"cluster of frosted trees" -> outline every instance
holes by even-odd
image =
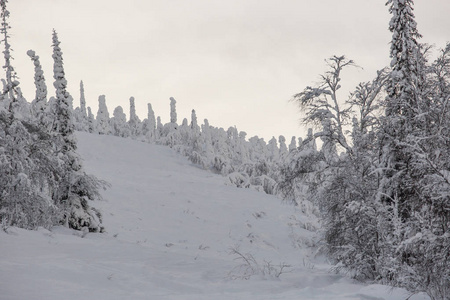
[[[339,100],[336,95],[342,84],[342,72],[355,64],[341,55],[332,57],[328,60],[328,69],[317,86],[308,87],[294,97],[304,112],[304,121],[308,124],[315,124],[319,129],[313,138],[320,138],[323,144],[320,151],[296,150],[290,154],[291,158],[281,171],[280,189],[288,199],[298,199],[299,195],[307,195],[321,209],[325,248],[337,264],[337,269],[345,270],[356,278],[369,280],[406,288],[412,292],[426,292],[433,299],[450,299],[450,65],[450,44],[442,49],[437,59],[431,62],[427,61],[429,47],[418,43],[419,35],[414,17],[412,0],[389,0],[387,4],[392,17],[389,27],[392,34],[390,67],[379,71],[371,82],[361,83],[346,101]]]
[[[75,129],[72,119],[71,97],[66,89],[67,83],[64,72],[62,54],[57,34],[53,32],[52,41],[54,66],[53,71],[55,95],[47,101],[47,89],[39,58],[33,50],[27,51],[35,67],[36,96],[30,105],[24,98],[20,89],[20,85],[13,67],[8,33],[9,27],[8,21],[9,13],[6,8],[7,0],[1,0],[1,29],[6,78],[2,79],[3,89],[0,94],[0,222],[3,229],[12,226],[33,229],[40,226],[47,227],[60,224],[77,230],[102,231],[101,216],[88,202],[100,198],[99,189],[103,186],[102,182],[84,172],[81,161],[76,152],[76,142],[73,134]]]
[[[193,110],[189,122],[185,117],[180,125],[178,123],[175,98],[170,98],[170,122],[162,125],[160,117],[155,118],[155,114],[150,103],[147,116],[142,122],[136,113],[134,96],[129,99],[129,120],[121,106],[115,108],[111,118],[104,95],[98,96],[98,110],[95,119],[89,107],[86,110],[83,81],[80,85],[80,106],[74,110],[75,125],[77,130],[135,139],[168,146],[188,157],[194,163],[199,165],[205,169],[210,170],[228,177],[229,183],[244,188],[253,188],[271,194],[276,193],[276,185],[279,175],[279,171],[290,151],[303,145],[302,138],[298,140],[293,136],[288,146],[283,135],[277,139],[273,137],[267,144],[262,138],[255,136],[247,140],[245,132],[239,132],[235,127],[231,127],[227,130],[211,126],[206,118],[202,124],[198,123],[195,110]]]

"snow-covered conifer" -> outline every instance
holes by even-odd
[[[85,93],[83,81],[81,79],[80,84],[80,110],[82,118],[87,119],[86,102],[85,97]]]
[[[130,131],[129,126],[126,120],[126,116],[121,106],[119,106],[114,109],[113,116],[113,118],[111,118],[111,127],[113,135],[123,137],[129,137],[130,135]]]
[[[163,135],[163,129],[164,127],[161,121],[161,117],[159,115],[157,118],[156,136],[157,140],[159,140]]]
[[[286,157],[288,153],[288,149],[286,145],[286,138],[282,135],[280,135],[279,138],[279,144],[280,158],[282,161]]]
[[[178,123],[177,122],[176,104],[176,100],[172,97],[170,97],[170,122],[174,124]]]
[[[54,74],[53,76],[55,80],[53,84],[56,90],[56,94],[54,106],[55,119],[53,123],[53,131],[61,134],[70,151],[74,149],[76,143],[73,136],[74,127],[72,119],[72,112],[70,108],[70,95],[67,90],[67,82],[65,78],[63,63],[62,52],[59,46],[60,44],[56,31],[54,29],[52,38],[53,42],[53,55],[52,55],[54,62],[53,70]]]
[[[134,137],[137,137],[142,134],[141,133],[142,126],[141,121],[137,115],[136,112],[135,103],[135,99],[134,97],[130,97],[130,118],[128,122],[131,131],[131,135]]]
[[[111,133],[110,122],[110,117],[106,103],[106,100],[105,95],[100,95],[98,101],[99,101],[99,105],[96,120],[97,127],[97,131],[99,134],[103,134],[107,135]]]
[[[96,125],[95,118],[92,112],[90,107],[87,107],[88,113],[88,131],[91,133],[96,133]]]
[[[156,132],[156,123],[155,114],[150,103],[148,103],[148,115],[147,119],[148,135],[148,140],[150,141],[154,141]]]
[[[275,163],[279,161],[279,151],[276,138],[274,137],[272,137],[267,146],[267,149],[269,157],[268,156],[269,160],[270,161]]]
[[[198,125],[196,113],[194,109],[193,108],[191,115],[191,128],[194,130],[199,130],[199,126]]]
[[[62,53],[59,40],[56,32],[54,29],[52,39],[54,67],[54,86],[56,90],[56,95],[54,104],[55,119],[53,123],[53,133],[55,136],[55,142],[56,156],[59,160],[60,176],[58,183],[58,188],[53,195],[54,199],[61,211],[61,223],[69,227],[79,230],[83,228],[87,228],[91,231],[97,231],[101,230],[99,215],[96,211],[89,207],[87,200],[93,200],[100,197],[98,189],[101,184],[95,177],[86,175],[83,171],[81,160],[76,151],[77,146],[74,134],[74,126],[72,118],[72,111],[70,107],[70,96],[66,89],[67,85],[64,71]]]
[[[88,118],[86,106],[85,93],[83,81],[80,81],[80,104],[79,108],[75,109],[75,122],[76,130],[83,131],[88,131]]]
[[[47,99],[47,87],[45,81],[44,74],[40,63],[39,56],[37,56],[33,50],[28,50],[26,54],[30,57],[34,64],[34,68],[35,72],[34,79],[36,90],[35,97],[32,103],[32,109],[38,120],[41,125],[46,127],[48,120],[46,121]]]
[[[290,152],[296,149],[297,147],[296,142],[296,138],[294,135],[291,140],[291,143],[289,145],[289,152]]]
[[[4,45],[4,51],[3,51],[5,63],[3,67],[6,72],[6,80],[4,84],[3,94],[8,94],[10,101],[9,105],[14,106],[13,102],[17,101],[16,96],[15,88],[20,84],[17,80],[16,72],[11,64],[11,60],[13,59],[11,55],[11,46],[9,43],[9,29],[11,29],[8,20],[10,14],[6,7],[8,0],[0,0],[0,4],[1,12],[0,16],[1,18],[1,23],[0,32],[3,36],[1,41]]]

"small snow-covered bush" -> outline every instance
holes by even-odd
[[[291,265],[285,264],[287,263],[272,264],[272,262],[263,260],[262,262],[258,262],[252,254],[248,253],[243,253],[240,251],[238,246],[231,248],[229,254],[235,256],[234,260],[240,263],[232,269],[228,274],[227,279],[237,280],[235,279],[247,280],[254,276],[260,276],[261,278],[268,279],[268,278],[277,279],[283,274],[290,272]]]

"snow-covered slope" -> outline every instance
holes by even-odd
[[[226,186],[224,178],[198,168],[168,148],[115,137],[77,133],[81,153],[87,171],[110,183],[111,187],[103,193],[106,201],[91,203],[102,211],[106,234],[85,234],[59,227],[48,230],[29,231],[13,228],[0,232],[0,299],[229,299],[405,299],[408,295],[405,291],[377,285],[361,285],[327,271],[330,266],[318,262],[309,255],[310,249],[306,246],[312,241],[312,233],[305,229],[313,225],[309,219],[292,206],[281,204],[279,199],[256,191]],[[421,294],[410,299],[428,299]],[[285,266],[280,276],[280,266]]]

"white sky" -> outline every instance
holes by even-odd
[[[138,114],[142,120],[147,117],[147,103],[151,103],[156,114],[165,123],[169,121],[169,96],[177,100],[178,124],[184,117],[190,121],[191,110],[195,109],[200,123],[207,118],[212,126],[222,127],[237,126],[238,130],[269,139],[273,136],[303,136],[305,131],[299,124],[300,113],[295,105],[289,101],[292,96],[318,80],[318,76],[326,69],[324,59],[334,55],[345,55],[365,69],[352,69],[343,74],[343,99],[358,82],[370,80],[376,71],[389,63],[389,43],[391,35],[387,28],[390,17],[384,0],[198,0],[10,0],[9,5],[14,66],[19,76],[22,89],[28,101],[34,98],[33,64],[26,54],[27,49],[34,49],[40,57],[49,90],[49,96],[53,94],[51,34],[54,27],[58,32],[64,59],[66,75],[75,106],[79,106],[79,81],[84,81],[87,102],[96,115],[99,95],[105,94],[110,116],[116,106],[121,105],[129,116],[129,96],[135,96]],[[416,20],[424,42],[432,43],[441,48],[450,40],[450,0],[417,0],[415,7]]]

